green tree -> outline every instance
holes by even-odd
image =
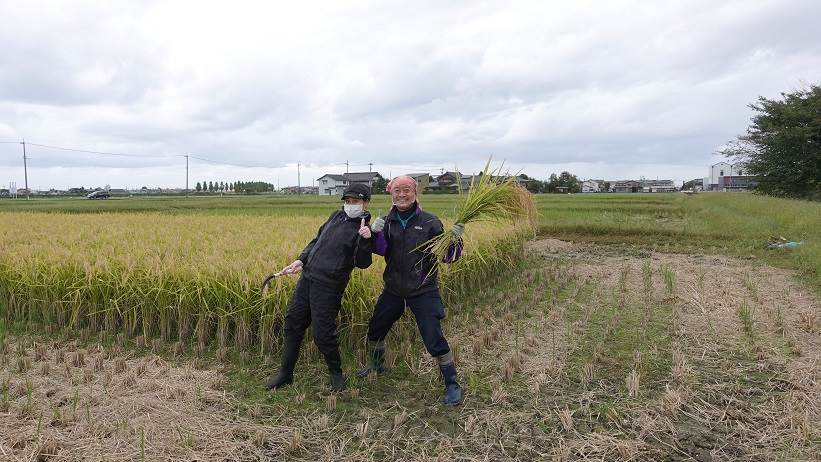
[[[202,191],[202,187],[200,183],[198,181],[195,188],[197,192],[201,192]]]
[[[214,190],[214,185],[210,180],[208,183],[208,190],[209,192],[213,192]]]
[[[564,170],[561,174],[557,175],[554,173],[551,174],[547,183],[546,192],[556,192],[558,187],[563,187],[567,188],[567,192],[574,193],[581,192],[581,183],[576,175],[574,175]]]
[[[781,93],[781,99],[770,99],[760,96],[757,102],[749,105],[753,112],[752,123],[744,134],[722,151],[724,155],[734,158],[736,162],[743,162],[746,174],[755,176],[758,183],[757,189],[764,193],[777,196],[821,199],[821,85],[812,85],[807,88],[788,93]]]
[[[387,185],[387,179],[386,179],[380,175],[375,178],[372,184],[372,194],[385,194]]]

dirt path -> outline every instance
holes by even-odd
[[[649,253],[544,239],[527,244],[527,266],[520,272],[498,275],[481,290],[449,308],[446,329],[459,365],[460,379],[466,390],[464,405],[451,410],[440,403],[442,389],[435,363],[424,351],[408,315],[388,338],[390,373],[365,380],[350,379],[347,392],[330,396],[324,389],[324,372],[313,348],[306,348],[293,386],[275,394],[254,393],[273,364],[251,366],[247,388],[232,387],[222,368],[206,368],[198,361],[171,362],[154,355],[137,357],[118,347],[80,347],[74,342],[37,342],[30,338],[6,338],[0,363],[0,460],[383,460],[770,460],[775,459],[812,460],[818,455],[821,427],[819,371],[821,306],[815,296],[795,283],[790,272],[726,257]]]

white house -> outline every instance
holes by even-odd
[[[348,181],[344,175],[330,174],[326,174],[317,179],[318,193],[320,195],[341,195],[348,183]]]
[[[582,193],[589,193],[600,192],[600,182],[597,180],[585,180],[582,184]]]
[[[364,184],[370,188],[377,179],[382,178],[380,174],[376,172],[352,172],[343,174],[326,174],[317,179],[317,185],[319,189],[318,195],[341,195],[346,187],[351,184],[356,183]]]

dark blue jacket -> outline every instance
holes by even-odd
[[[438,263],[436,257],[423,246],[426,242],[443,233],[443,223],[434,215],[423,210],[416,203],[415,215],[408,221],[406,229],[399,223],[396,207],[392,208],[385,218],[386,222],[383,231],[375,234],[374,253],[385,256],[386,266],[383,276],[386,291],[395,295],[408,298],[438,289]],[[460,239],[456,245],[450,247],[443,261],[449,263],[458,259],[461,255],[462,243]]]
[[[338,210],[331,214],[327,221],[320,227],[316,236],[305,248],[298,259],[303,262],[303,275],[312,281],[343,290],[349,281],[354,266],[363,269],[370,267],[372,261],[373,239],[363,239],[358,232],[363,217],[368,225],[371,216],[366,212],[362,217],[353,218],[348,217],[344,211]]]

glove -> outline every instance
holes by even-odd
[[[280,275],[281,274],[285,275],[298,273],[303,267],[303,262],[298,259],[288,265],[280,271]]]
[[[370,226],[371,231],[376,233],[380,232],[384,229],[385,223],[385,219],[382,217],[378,217]]]
[[[460,223],[456,223],[452,226],[451,230],[455,238],[459,238],[464,234],[465,226],[465,225]]]

